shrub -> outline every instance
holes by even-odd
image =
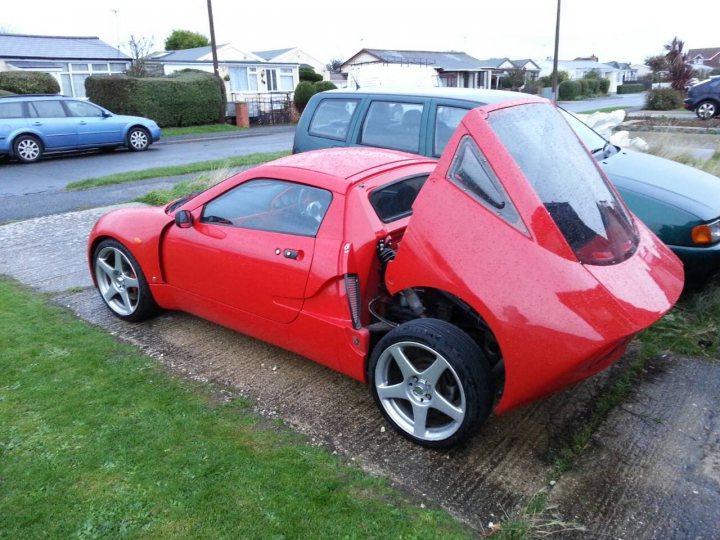
[[[562,100],[573,100],[581,95],[581,83],[576,80],[566,80],[559,84],[559,98]]]
[[[640,83],[632,83],[619,85],[618,84],[617,91],[618,94],[623,94],[636,93],[641,92],[645,90],[644,84]]]
[[[319,81],[314,83],[316,93],[322,92],[324,91],[337,89],[337,86],[333,83],[331,81],[327,81],[323,80],[324,81]]]
[[[306,81],[301,81],[295,89],[293,101],[300,114],[303,111],[311,97],[316,93],[316,86],[312,82]]]
[[[312,67],[300,67],[299,70],[299,78],[301,82],[305,81],[310,82],[318,82],[324,80],[321,74],[316,73]]]
[[[650,90],[647,95],[646,102],[646,109],[651,110],[673,110],[682,106],[683,98],[681,94],[672,88],[662,88],[660,89]]]
[[[57,80],[47,73],[18,71],[9,71],[7,72],[0,72],[0,88],[11,93],[20,94],[57,94],[61,91]]]
[[[588,91],[590,95],[597,95],[599,92],[600,82],[599,84],[599,79],[595,78],[587,78],[586,81],[588,85]]]
[[[153,119],[162,127],[178,127],[218,122],[225,105],[224,86],[223,82],[212,74],[195,70],[183,70],[167,76],[138,78],[121,75],[89,77],[86,81],[86,92],[90,100],[116,113],[147,117]]]
[[[587,96],[589,92],[589,87],[588,80],[584,79],[579,79],[575,82],[577,82],[579,86],[579,96]]]
[[[600,79],[599,80],[599,93],[603,95],[607,94],[609,90],[610,82],[608,79],[602,78]]]

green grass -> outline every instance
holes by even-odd
[[[197,162],[183,165],[160,167],[105,176],[89,178],[69,183],[65,188],[70,191],[91,189],[98,187],[135,181],[170,176],[174,176],[202,172],[220,168],[231,168],[261,164],[287,155],[290,152],[272,152],[268,153],[258,153],[225,159]]]
[[[618,106],[614,106],[612,107],[608,107],[593,109],[585,111],[583,111],[579,114],[591,114],[597,112],[612,112],[616,110],[626,109],[624,108],[626,107]]]
[[[180,182],[176,184],[171,188],[166,190],[155,190],[135,199],[136,202],[140,202],[155,206],[162,206],[187,194],[203,191],[225,178],[220,172],[212,174],[202,174],[192,179]]]
[[[10,538],[470,538],[472,533],[442,512],[414,505],[382,481],[343,464],[324,450],[308,445],[305,439],[284,429],[270,428],[268,422],[250,413],[243,399],[221,400],[210,386],[173,377],[130,345],[124,344],[12,282],[0,278],[0,537]]]
[[[206,134],[243,131],[248,128],[242,128],[228,124],[210,124],[208,125],[182,127],[171,127],[162,129],[162,137],[168,137],[184,135]]]

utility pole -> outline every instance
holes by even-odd
[[[217,48],[215,36],[214,26],[214,22],[212,10],[212,4],[211,0],[207,0],[207,4],[209,21],[210,38],[212,54],[214,74],[219,78],[219,71],[217,53]]]
[[[552,96],[553,102],[557,103],[558,93],[558,60],[559,44],[560,22],[561,0],[557,0],[557,14],[556,23],[555,40],[553,64],[552,81]]]

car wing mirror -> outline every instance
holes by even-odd
[[[103,111],[102,113],[102,117],[105,118],[113,117],[112,116],[112,114],[106,111]]]
[[[175,215],[175,224],[180,228],[188,228],[192,227],[193,223],[193,216],[189,211],[185,210],[180,210]]]

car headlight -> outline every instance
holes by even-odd
[[[700,245],[709,245],[720,241],[720,219],[708,224],[704,224],[693,227],[692,232],[692,237],[693,243]]]

